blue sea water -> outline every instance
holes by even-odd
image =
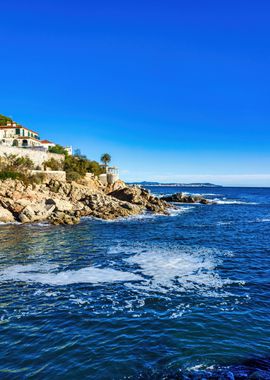
[[[191,188],[151,187],[151,192],[160,195],[181,191],[204,194],[206,198],[218,200],[216,205],[179,205],[167,217],[148,214],[110,222],[86,218],[77,226],[52,226],[44,224],[22,225],[0,225],[0,379],[248,379],[266,379],[270,377],[270,188]]]

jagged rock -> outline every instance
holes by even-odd
[[[54,205],[56,211],[64,212],[68,211],[69,212],[73,210],[73,206],[72,203],[66,200],[60,199],[54,198],[56,199],[47,199],[45,203],[47,204],[45,205]]]
[[[33,205],[29,205],[24,208],[23,211],[19,214],[18,219],[23,223],[33,223],[31,222],[46,220],[51,215],[55,208],[55,205],[50,205],[37,204]]]
[[[163,200],[167,202],[173,202],[178,203],[176,202],[183,203],[193,203],[210,204],[214,203],[199,195],[192,196],[184,193],[178,193],[171,195],[162,197],[161,200]]]
[[[84,201],[89,208],[91,212],[87,215],[91,215],[98,218],[109,219],[115,219],[119,217],[123,217],[132,215],[137,214],[143,211],[143,208],[125,201],[120,201],[104,194],[93,194],[86,197],[85,201]]]
[[[106,194],[112,193],[113,192],[117,190],[119,190],[127,187],[127,185],[122,180],[118,180],[112,184],[107,185],[104,190]]]
[[[85,181],[86,185],[74,182],[70,183],[53,180],[49,182],[26,186],[22,181],[9,179],[4,181],[0,181],[0,207],[11,213],[13,219],[25,223],[47,220],[54,224],[71,224],[78,223],[81,216],[91,216],[109,220],[138,214],[148,210],[157,213],[166,213],[168,208],[170,207],[167,203],[152,195],[146,190],[139,187],[128,187],[121,181],[117,181],[116,186],[105,187],[96,180]],[[113,189],[109,195],[106,193]]]
[[[137,186],[133,186],[131,187],[127,187],[119,189],[109,193],[110,196],[118,199],[124,201],[137,205],[145,207],[147,210],[152,211],[158,213],[166,213],[166,211],[170,206],[164,201],[150,194],[148,190],[142,188]]]
[[[6,223],[10,222],[14,222],[15,220],[13,214],[8,210],[0,206],[0,222]]]
[[[52,224],[57,225],[64,224],[69,225],[78,224],[80,221],[80,217],[74,214],[74,215],[67,214],[64,212],[55,212],[57,213],[53,213],[49,219]]]

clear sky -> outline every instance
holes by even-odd
[[[76,0],[16,1],[1,1],[0,41],[1,71],[0,112],[39,132],[42,138],[79,148],[92,159],[99,159],[101,153],[110,152],[114,163],[121,168],[121,176],[126,180],[157,180],[165,182],[208,181],[232,185],[270,185],[270,0]]]

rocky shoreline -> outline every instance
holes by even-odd
[[[112,220],[122,217],[127,217],[133,215],[137,215],[147,211],[160,214],[168,214],[168,210],[171,206],[167,202],[152,195],[146,190],[137,186],[128,186],[123,181],[118,181],[112,186],[105,187],[96,179],[90,180],[83,183],[71,182],[60,182],[55,180],[51,180],[46,183],[25,185],[23,181],[17,180],[7,179],[0,182],[0,222],[5,223],[15,222],[28,223],[47,221],[53,224],[74,224],[79,223],[81,217],[90,216],[107,220]]]

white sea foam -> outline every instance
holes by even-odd
[[[219,196],[221,196],[219,197],[223,196],[222,194],[212,193],[185,193],[185,194],[193,196],[217,196],[215,197]]]
[[[168,210],[169,214],[169,216],[177,216],[183,213],[186,213],[191,211],[191,209],[195,208],[195,206],[183,207],[182,207],[178,205],[176,209],[172,208]]]
[[[63,270],[58,266],[47,263],[34,263],[26,265],[16,265],[5,268],[0,272],[0,281],[18,281],[43,284],[54,286],[59,286],[79,283],[100,284],[122,282],[125,287],[139,295],[140,299],[152,293],[163,293],[163,296],[170,297],[170,292],[175,292],[180,293],[190,291],[194,291],[202,295],[216,297],[220,296],[220,291],[223,295],[227,292],[223,288],[232,283],[229,279],[223,278],[218,274],[217,267],[222,261],[224,254],[213,249],[163,244],[157,246],[155,243],[139,244],[141,243],[121,245],[121,243],[117,246],[113,246],[109,252],[121,256],[124,264],[123,270],[117,270],[110,267],[102,268],[91,266],[86,267],[76,270]],[[182,311],[179,310],[180,315]]]
[[[212,193],[203,193],[199,195],[206,196],[224,196],[222,194]]]
[[[249,202],[237,200],[233,200],[225,199],[226,198],[220,199],[216,198],[212,200],[217,204],[230,204],[247,205],[255,205],[258,203],[253,202]]]
[[[183,213],[190,211],[190,209],[194,208],[194,206],[188,207],[179,207],[179,204],[176,204],[177,208],[176,209],[172,208],[168,209],[168,215],[166,214],[156,214],[149,212],[145,212],[137,215],[133,215],[126,217],[122,217],[112,220],[103,220],[96,218],[95,219],[101,222],[106,223],[130,222],[148,220],[152,220],[158,218],[162,218],[170,216],[176,216]],[[88,217],[83,218],[87,220]]]
[[[256,222],[262,222],[262,223],[266,222],[270,222],[270,218],[258,218],[257,217]]]
[[[27,265],[17,265],[9,267],[0,272],[0,281],[8,281],[8,280],[38,283],[52,285],[66,285],[78,283],[91,283],[95,284],[102,283],[118,282],[133,281],[137,281],[143,279],[139,275],[127,272],[115,270],[110,268],[106,268],[86,267],[78,270],[56,271],[57,266],[46,264],[31,264]]]
[[[0,225],[15,225],[22,224],[16,221],[12,221],[14,222],[0,222]]]
[[[235,222],[229,221],[221,221],[216,223],[218,224],[216,225],[231,225]]]
[[[130,285],[133,288],[140,288],[142,291],[145,286],[147,290],[167,292],[173,290],[178,291],[197,290],[201,292],[207,291],[209,296],[209,290],[216,290],[221,288],[226,284],[230,283],[231,280],[223,279],[216,273],[215,268],[219,263],[219,259],[213,255],[213,250],[207,249],[198,249],[186,247],[172,249],[160,249],[146,250],[142,249],[141,252],[125,260],[130,264],[136,266],[136,273],[146,276],[147,281],[143,284]]]

